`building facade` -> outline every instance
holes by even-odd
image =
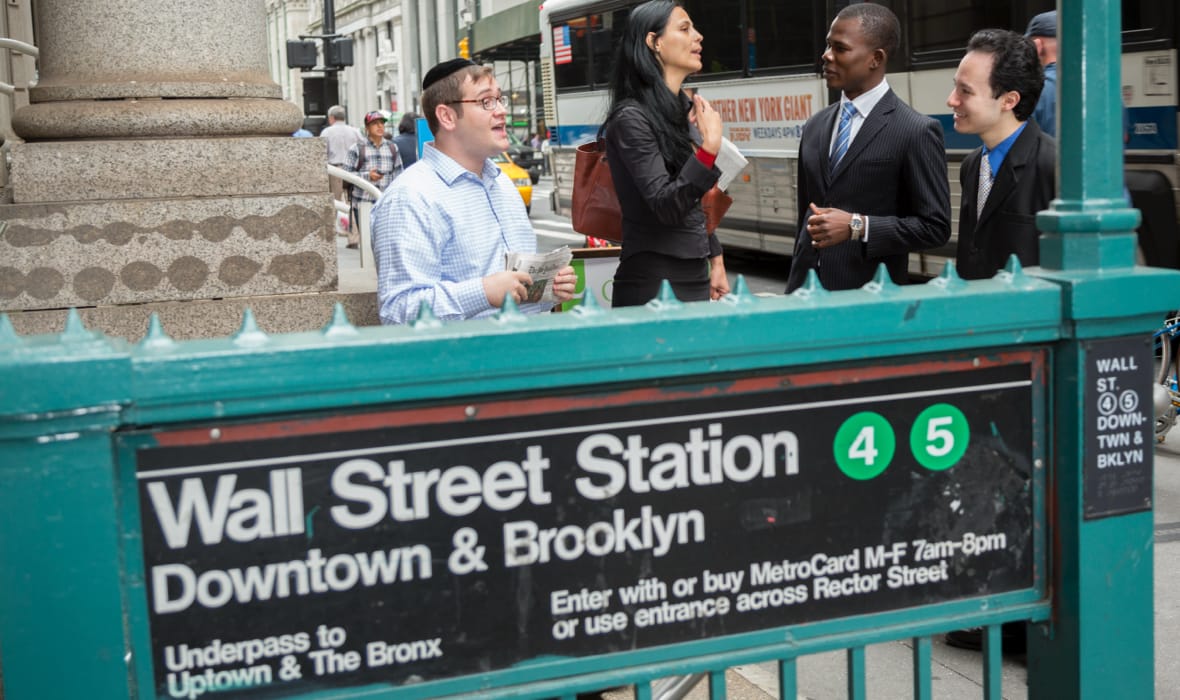
[[[359,126],[362,114],[373,109],[387,110],[396,118],[406,111],[419,111],[421,77],[432,65],[458,55],[460,39],[471,36],[473,26],[482,19],[527,3],[535,6],[535,0],[336,0],[334,4],[336,33],[353,40],[353,65],[338,72],[338,103],[348,108],[349,122]],[[266,0],[268,54],[273,79],[282,87],[284,98],[303,107],[304,77],[322,74],[287,68],[286,41],[323,33],[324,0]],[[473,46],[474,58],[493,64],[506,94],[513,92],[532,94],[535,61],[511,60],[491,52],[481,58],[478,46]],[[523,110],[514,99],[513,121],[521,138],[526,137],[534,122],[533,98]]]

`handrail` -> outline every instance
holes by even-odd
[[[337,177],[364,190],[376,199],[380,197],[382,191],[370,182],[351,172],[330,164],[326,166],[329,175]],[[360,264],[362,268],[366,267],[366,260],[371,260],[371,232],[366,222],[359,220],[355,222],[361,239],[359,244]],[[346,208],[351,218],[352,214],[351,210]]]
[[[39,58],[39,50],[36,46],[17,40],[5,37],[0,37],[0,48],[6,48],[21,53],[29,55],[35,58]]]
[[[376,198],[381,195],[381,190],[364,179],[351,172],[330,164],[326,166],[329,175],[337,177],[349,183],[360,187]]]

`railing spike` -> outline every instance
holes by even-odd
[[[503,322],[519,322],[527,319],[526,315],[522,313],[512,294],[505,295],[501,310],[493,317],[497,320]]]
[[[94,334],[86,329],[77,309],[72,307],[68,311],[63,332],[59,337],[62,342],[76,342],[90,340],[94,338]]]
[[[418,329],[437,328],[443,326],[442,321],[434,315],[431,304],[426,300],[422,300],[419,305],[417,316],[409,325],[413,328]]]
[[[947,291],[956,291],[966,287],[966,282],[959,275],[954,260],[947,259],[939,276],[931,279],[928,283]]]
[[[1005,269],[1005,271],[1016,277],[1023,276],[1023,267],[1017,255],[1014,253],[1009,256]]]
[[[792,292],[791,296],[804,300],[813,300],[818,301],[831,293],[824,288],[818,276],[817,272],[813,269],[809,269],[806,274],[805,283]]]
[[[650,309],[655,310],[665,310],[678,308],[684,305],[676,297],[670,282],[666,279],[662,279],[657,296],[648,302],[645,306]]]
[[[342,303],[338,302],[334,304],[332,317],[327,325],[323,328],[322,333],[325,337],[353,336],[358,334],[358,330],[350,322],[345,311]]]
[[[993,279],[1012,285],[1016,285],[1024,282],[1026,278],[1021,262],[1015,253],[1010,255],[1004,268],[996,272]]]
[[[0,314],[0,347],[12,345],[19,345],[23,343],[22,339],[15,331],[8,314]]]
[[[581,316],[591,316],[603,314],[605,312],[597,300],[596,296],[591,289],[587,288],[584,292],[582,298],[582,303],[574,307],[570,312]]]
[[[249,306],[244,310],[242,324],[238,332],[233,336],[232,340],[235,345],[244,346],[250,346],[263,344],[269,341],[269,336],[258,327],[255,316],[251,308]]]
[[[730,303],[738,304],[749,303],[756,299],[755,295],[751,292],[743,274],[739,274],[733,287],[728,294],[721,299]]]
[[[877,294],[883,294],[899,288],[893,281],[884,262],[880,263],[872,280],[862,286],[862,290]]]
[[[168,349],[174,347],[176,343],[164,330],[160,319],[158,313],[152,312],[149,318],[149,324],[147,332],[139,344],[139,347],[150,350],[159,350]]]

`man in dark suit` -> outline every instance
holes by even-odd
[[[962,192],[956,265],[961,276],[967,279],[990,278],[1015,253],[1023,266],[1037,265],[1039,257],[1035,212],[1048,208],[1055,192],[1056,142],[1030,118],[1043,87],[1042,68],[1032,41],[1013,32],[989,28],[975,33],[957,70],[947,104],[952,110],[956,132],[979,135],[984,145],[964,158],[960,171]]]
[[[858,3],[843,8],[832,23],[822,57],[824,78],[829,88],[842,90],[841,101],[826,108],[805,122],[801,138],[797,180],[800,229],[797,236],[787,288],[789,293],[804,283],[808,269],[815,269],[824,288],[833,290],[858,288],[872,279],[880,263],[885,263],[894,282],[906,283],[908,253],[944,245],[950,238],[950,203],[943,136],[938,122],[914,111],[894,94],[885,79],[887,58],[898,49],[899,23],[892,11],[878,4]]]
[[[1037,265],[1039,255],[1035,213],[1048,207],[1055,191],[1056,143],[1030,119],[1043,87],[1043,71],[1032,41],[1013,32],[999,29],[984,29],[973,34],[957,70],[947,104],[952,110],[956,132],[979,135],[984,145],[966,156],[959,171],[962,191],[956,266],[961,276],[968,279],[990,278],[1015,253],[1023,265]],[[1026,648],[1026,623],[1004,623],[1001,629],[1002,649],[1008,653],[1023,653]],[[982,648],[982,629],[974,628],[949,632],[945,641],[951,646],[978,650]]]

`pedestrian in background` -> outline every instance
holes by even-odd
[[[1056,142],[1030,120],[1043,86],[1043,73],[1033,41],[1013,32],[989,28],[973,34],[954,77],[954,86],[947,100],[958,133],[979,135],[984,145],[967,155],[959,169],[962,193],[956,256],[958,273],[966,279],[991,278],[1014,253],[1025,267],[1039,264],[1039,235],[1034,218],[1037,212],[1048,208],[1055,194]]]
[[[341,168],[345,168],[349,150],[354,146],[363,143],[364,137],[359,130],[346,124],[346,109],[340,105],[335,105],[330,108],[327,115],[328,125],[321,131],[320,135],[327,143],[327,159],[329,164]],[[342,202],[346,202],[346,192],[343,181],[340,177],[329,176],[330,189],[334,199]]]
[[[1057,11],[1048,11],[1034,16],[1029,23],[1024,35],[1033,41],[1044,73],[1043,88],[1032,116],[1042,131],[1056,139],[1057,57],[1058,50],[1057,31]]]
[[[517,188],[490,158],[508,149],[507,104],[492,69],[459,57],[433,66],[422,80],[421,104],[435,141],[426,144],[420,160],[383,193],[373,211],[373,246],[377,272],[378,312],[383,324],[400,324],[414,320],[425,302],[440,319],[469,319],[490,316],[511,296],[518,304],[527,298],[527,285],[534,281],[526,272],[505,270],[505,255],[510,252],[536,253],[536,236]],[[578,278],[572,267],[566,265],[551,281],[558,301],[571,299]],[[549,310],[553,304],[525,303],[519,309],[527,314]]]
[[[419,115],[413,112],[407,112],[402,117],[398,125],[398,134],[393,140],[402,159],[403,168],[407,168],[418,160],[416,126]]]
[[[690,98],[682,89],[683,80],[702,69],[701,50],[703,38],[684,9],[671,0],[651,0],[632,9],[615,57],[611,86],[611,104],[604,126],[607,158],[622,213],[623,246],[613,285],[612,307],[642,305],[657,296],[662,280],[668,279],[677,298],[683,301],[705,301],[722,297],[730,291],[719,240],[708,233],[700,198],[718,182],[720,171],[713,165],[722,143],[721,117],[700,94]]]
[[[397,149],[392,142],[385,139],[385,117],[380,111],[371,111],[365,117],[365,127],[368,137],[365,141],[350,148],[344,168],[369,182],[383,192],[404,167]],[[361,228],[368,225],[369,212],[378,198],[361,187],[353,185],[350,189],[350,224],[348,236],[348,248],[358,248]]]
[[[815,270],[823,286],[830,290],[857,289],[871,280],[883,262],[895,284],[908,282],[908,253],[944,245],[950,238],[950,198],[942,130],[938,122],[910,108],[891,89],[885,77],[888,58],[899,49],[900,24],[893,12],[880,4],[860,3],[844,7],[832,22],[821,59],[827,88],[841,90],[841,99],[813,116],[804,125],[800,142],[797,177],[799,225],[786,291],[790,292],[803,285],[809,270]]]

